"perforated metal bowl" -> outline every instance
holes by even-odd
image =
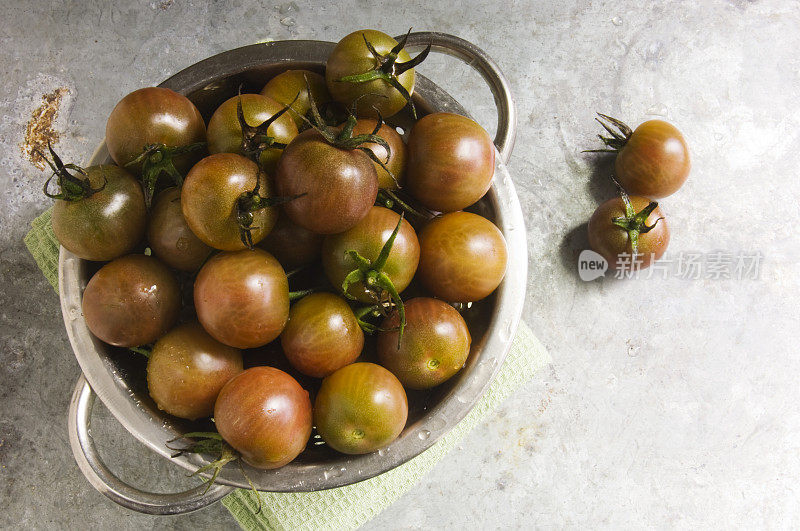
[[[467,415],[499,370],[510,347],[523,309],[527,272],[527,250],[522,212],[505,164],[513,147],[516,125],[516,112],[507,82],[493,61],[471,43],[450,35],[428,32],[411,34],[407,47],[414,50],[433,42],[433,49],[460,58],[474,67],[488,83],[497,103],[498,115],[496,171],[490,192],[474,208],[494,221],[504,234],[509,250],[506,277],[494,295],[465,312],[473,338],[471,354],[463,371],[431,393],[409,394],[411,406],[410,420],[399,438],[382,451],[360,456],[347,456],[313,445],[296,460],[279,470],[265,471],[248,468],[246,472],[260,491],[314,491],[351,484],[382,473],[408,461],[431,446]],[[76,386],[69,412],[69,435],[75,459],[85,476],[96,489],[126,508],[153,514],[173,514],[195,510],[217,501],[235,487],[249,487],[237,467],[224,468],[213,487],[206,492],[204,485],[178,494],[148,493],[126,484],[113,475],[99,457],[88,429],[95,392],[119,422],[139,441],[168,459],[171,453],[164,443],[195,426],[163,414],[148,397],[143,362],[124,350],[112,348],[91,336],[81,312],[82,292],[96,265],[80,259],[61,247],[59,265],[60,298],[68,336],[83,373]],[[248,46],[214,56],[185,69],[160,85],[187,95],[208,119],[214,108],[236,92],[241,83],[257,91],[271,77],[291,67],[321,71],[335,43],[315,41],[282,41]],[[447,111],[467,115],[465,108],[427,78],[418,74],[414,96],[419,112]],[[185,455],[170,460],[191,471],[207,462],[199,455]],[[105,163],[109,156],[103,144],[94,155],[91,164]],[[410,116],[400,116],[390,121],[408,130],[411,124]]]

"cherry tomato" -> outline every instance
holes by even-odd
[[[169,89],[157,87],[149,87],[137,90],[124,97],[115,107],[109,117],[106,128],[106,144],[112,159],[120,166],[124,166],[139,156],[148,144],[163,144],[169,147],[180,147],[206,141],[206,127],[200,112],[188,98]],[[197,159],[192,153],[178,156],[174,161],[176,168],[182,173],[188,170]],[[141,168],[135,167],[136,172]]]
[[[277,338],[285,326],[289,311],[288,281],[283,269],[273,256],[260,249],[232,252],[223,252],[216,255],[205,264],[197,275],[194,286],[194,302],[199,321],[212,337],[225,344],[238,348],[252,348],[264,345]]]
[[[622,198],[618,197],[606,201],[597,208],[588,223],[589,243],[592,249],[603,256],[611,267],[626,267],[633,270],[634,264],[632,242],[628,231],[614,223],[613,219],[626,217],[625,203]],[[662,211],[660,207],[655,207],[643,221],[645,227],[656,225],[646,232],[638,234],[638,250],[635,267],[642,269],[647,268],[666,251],[670,238],[670,232]],[[630,203],[635,212],[641,212],[651,203],[649,199],[641,196],[630,196]]]
[[[397,225],[400,217],[396,212],[383,207],[373,206],[367,216],[350,229],[342,233],[326,236],[323,243],[322,262],[327,278],[339,290],[346,276],[357,267],[357,263],[345,253],[350,250],[355,250],[363,257],[374,262]],[[414,276],[420,259],[420,245],[415,231],[408,222],[404,221],[401,225],[383,270],[393,283],[398,293],[403,291],[410,283]],[[365,303],[376,302],[375,296],[365,288],[364,284],[360,281],[350,285],[347,293]]]
[[[268,235],[257,245],[271,253],[287,271],[315,262],[320,256],[324,236],[310,231],[292,222],[285,214],[281,212],[275,225]]]
[[[159,339],[154,345],[147,364],[147,378],[149,393],[159,408],[171,415],[191,420],[212,416],[215,402],[220,391],[227,382],[243,370],[242,354],[239,350],[222,344],[211,337],[198,322],[178,326]]]
[[[442,212],[452,212],[466,208],[482,198],[490,187],[495,167],[495,148],[490,137],[482,127],[472,120],[460,115],[448,113],[434,113],[421,118],[413,127],[409,136],[406,187],[413,197],[429,209]]]
[[[88,179],[92,189],[97,190],[87,197],[72,201],[59,199],[55,203],[52,213],[52,228],[59,242],[68,250],[84,260],[105,261],[113,259],[130,252],[140,243],[144,235],[147,214],[143,191],[138,181],[126,171],[114,165],[102,165],[86,168],[86,176],[80,176]]]
[[[689,174],[691,166],[688,147],[680,131],[670,123],[660,120],[650,120],[643,123],[636,128],[619,151],[615,161],[615,172],[620,183],[628,193],[651,198],[661,198],[671,195],[683,185]]]
[[[281,335],[281,345],[288,360],[299,372],[314,377],[323,377],[346,365],[355,361],[361,353],[364,343],[364,335],[353,312],[345,300],[338,296],[328,293],[315,293],[305,297],[293,305],[290,311],[289,320]]]
[[[329,93],[323,76],[317,73],[306,70],[288,70],[271,79],[261,91],[261,95],[267,96],[284,105],[289,105],[294,112],[290,113],[298,129],[304,129],[307,125],[303,119],[310,110],[309,93],[306,84],[306,78],[311,91],[311,96],[319,109],[332,100]]]
[[[435,219],[420,232],[420,251],[419,277],[427,289],[436,297],[451,302],[467,302],[480,300],[491,294],[498,286],[504,277],[507,261],[507,249],[503,235],[495,225],[485,218],[468,212],[454,212]]]
[[[220,105],[214,113],[209,121],[207,134],[208,138],[208,149],[210,153],[234,153],[246,156],[242,151],[242,129],[238,120],[237,107],[240,96],[245,123],[256,128],[284,109],[284,105],[270,98],[257,94],[244,94],[232,97]],[[279,117],[268,126],[266,133],[274,142],[286,145],[298,134],[297,128],[288,111]],[[278,160],[283,152],[281,148],[267,148],[261,154],[259,160],[262,167],[269,175],[274,175]]]
[[[377,162],[372,161],[377,173],[379,188],[394,190],[399,188],[404,183],[407,161],[407,148],[402,138],[394,128],[384,123],[379,130],[377,134],[389,144],[390,150],[388,161],[386,149],[381,145],[374,143],[368,143],[364,146],[370,149],[391,173],[392,175]],[[353,135],[371,134],[377,124],[377,120],[368,118],[360,118],[353,130]]]
[[[190,229],[182,213],[180,192],[179,188],[169,188],[158,195],[152,207],[148,224],[147,233],[148,242],[153,254],[169,266],[182,271],[196,272],[213,250],[203,242]]]
[[[338,370],[324,379],[315,400],[314,411],[314,422],[320,435],[327,444],[337,451],[348,454],[365,454],[386,446],[398,437],[405,425],[408,415],[407,397],[402,385],[393,374],[381,366],[370,363],[353,363]]]
[[[312,432],[312,412],[309,394],[287,373],[271,367],[253,367],[237,375],[224,386],[218,396],[214,409],[214,418],[217,430],[224,440],[240,453],[245,462],[259,469],[274,469],[286,465],[304,450]]]
[[[218,153],[203,159],[194,166],[186,177],[181,193],[181,205],[183,214],[188,225],[201,241],[213,248],[230,251],[243,249],[247,247],[243,241],[237,211],[238,200],[242,194],[253,190],[258,182],[260,195],[267,197],[271,195],[271,188],[265,174],[259,170],[258,165],[243,156],[230,153]],[[278,212],[275,207],[270,206],[254,211],[251,233],[253,242],[256,243],[269,233],[276,221]]]
[[[379,31],[369,29],[356,31],[346,36],[338,43],[326,62],[326,80],[329,92],[334,99],[348,107],[358,98],[357,109],[359,116],[374,117],[376,107],[384,117],[393,116],[407,104],[405,97],[386,80],[380,79],[359,83],[340,81],[343,77],[368,72],[380,65],[365,43],[365,38],[381,56],[385,56],[398,44],[395,39]],[[413,67],[396,77],[409,94],[413,94],[415,78]],[[402,48],[397,57],[397,64],[412,60],[410,55]]]
[[[99,339],[114,346],[131,347],[151,343],[163,335],[175,324],[180,310],[181,300],[178,282],[169,269],[156,259],[148,256],[134,254],[118,258],[105,265],[90,279],[83,294],[82,309],[89,330]]]
[[[369,157],[358,149],[340,149],[329,144],[317,131],[312,129],[302,132],[289,144],[279,162],[275,180],[276,188],[280,196],[289,197],[306,194],[283,204],[284,210],[293,222],[316,233],[329,234],[342,232],[352,227],[367,215],[377,196],[378,184],[377,175]]]
[[[406,327],[398,348],[398,329],[401,319],[396,311],[389,315],[381,325],[382,330],[378,336],[377,349],[381,364],[392,372],[407,389],[427,389],[439,385],[453,376],[463,367],[470,353],[471,336],[463,318],[457,310],[445,302],[436,299],[421,297],[405,302]]]

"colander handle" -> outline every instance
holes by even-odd
[[[233,487],[218,484],[212,485],[206,492],[206,486],[202,485],[184,492],[163,494],[143,491],[129,485],[118,478],[109,470],[100,457],[89,431],[91,414],[96,395],[82,374],[76,385],[70,404],[68,423],[69,438],[74,457],[81,471],[93,487],[116,503],[131,510],[154,515],[170,515],[191,512],[205,507],[219,500],[232,491]]]
[[[489,86],[496,104],[498,116],[497,130],[494,142],[504,163],[509,159],[515,143],[517,124],[517,113],[516,108],[508,81],[497,65],[484,51],[468,41],[450,34],[434,32],[416,32],[409,35],[405,48],[415,48],[424,47],[431,43],[433,51],[441,52],[460,59],[479,72]],[[397,36],[395,40],[400,40],[403,36]]]

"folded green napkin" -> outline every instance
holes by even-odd
[[[533,376],[536,371],[550,362],[550,357],[543,346],[524,323],[520,323],[517,335],[501,371],[472,411],[455,427],[428,450],[410,461],[377,477],[344,487],[319,492],[301,493],[262,493],[262,510],[256,515],[258,505],[254,493],[248,490],[237,490],[223,499],[223,503],[244,530],[335,530],[354,529],[368,521],[395,501],[413,485],[455,446],[466,434],[487,417],[499,404]],[[58,291],[58,257],[59,245],[51,228],[51,211],[47,210],[33,221],[32,228],[23,240],[50,284]]]

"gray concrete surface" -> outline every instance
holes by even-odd
[[[74,465],[66,439],[66,408],[78,370],[65,335],[55,293],[44,283],[21,241],[30,221],[49,204],[39,194],[43,175],[24,160],[19,147],[27,122],[44,93],[67,87],[55,125],[65,158],[85,161],[102,137],[107,114],[124,93],[154,83],[211,54],[266,38],[335,40],[359,27],[376,27],[395,35],[410,27],[454,33],[483,47],[504,68],[513,85],[520,110],[520,132],[510,167],[527,214],[530,262],[526,319],[551,351],[555,363],[505,404],[403,498],[365,527],[373,529],[469,528],[797,528],[800,524],[800,397],[798,223],[800,187],[800,3],[790,0],[392,2],[226,1],[210,4],[182,1],[114,2],[68,0],[59,2],[3,2],[0,8],[0,181],[3,191],[0,212],[0,528],[222,528],[234,525],[221,505],[188,516],[153,518],[122,510],[91,489]],[[665,117],[683,129],[693,152],[693,170],[686,187],[662,202],[672,229],[671,258],[692,252],[762,253],[763,258],[757,279],[681,278],[676,269],[650,279],[580,281],[576,274],[576,253],[586,246],[585,223],[597,204],[612,194],[604,178],[607,167],[579,150],[595,146],[593,112],[598,109],[636,123],[650,117]],[[151,455],[100,408],[93,426],[105,454],[122,477],[142,487],[167,490],[187,485],[182,471]],[[420,69],[462,101],[488,128],[493,125],[492,102],[477,76],[448,59],[435,58]]]

